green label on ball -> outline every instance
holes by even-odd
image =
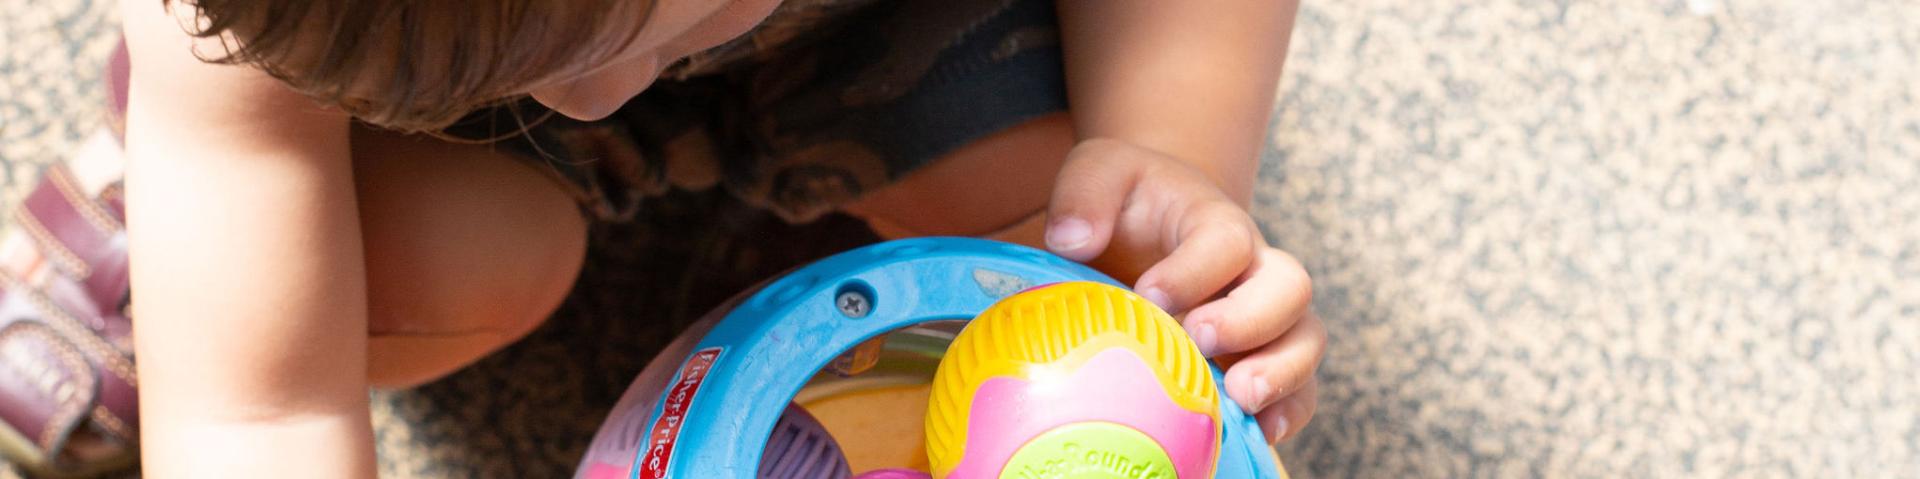
[[[1000,479],[1176,479],[1176,472],[1167,453],[1148,436],[1139,431],[1122,425],[1105,422],[1088,422],[1062,426],[1044,433],[1030,441],[1015,452],[1001,471]]]

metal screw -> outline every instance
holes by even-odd
[[[856,290],[849,290],[838,295],[835,302],[840,312],[849,318],[857,319],[865,317],[870,313],[872,301],[863,292]]]

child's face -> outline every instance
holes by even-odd
[[[663,68],[682,58],[716,46],[745,33],[771,13],[781,0],[656,0],[651,12],[646,19],[634,19],[632,27],[640,29],[633,42],[606,62],[531,89],[533,98],[557,112],[576,119],[589,120],[604,118],[652,83]]]

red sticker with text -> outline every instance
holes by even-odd
[[[689,407],[712,366],[721,352],[722,348],[707,348],[699,351],[692,355],[681,369],[677,380],[670,388],[665,398],[660,418],[655,422],[649,435],[649,444],[644,454],[640,456],[640,479],[666,479],[675,443]]]

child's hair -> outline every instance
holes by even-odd
[[[318,101],[337,106],[365,122],[405,131],[433,131],[447,126],[475,109],[508,101],[525,89],[567,71],[583,72],[631,42],[652,6],[653,0],[160,0],[188,5],[196,9],[188,32],[196,37],[217,39],[225,49],[217,57],[195,52],[208,62],[253,65]]]

